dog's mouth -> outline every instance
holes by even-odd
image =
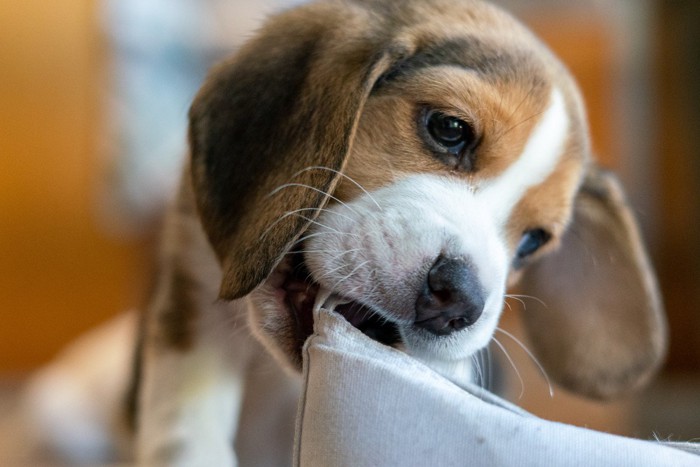
[[[286,255],[271,277],[272,285],[278,290],[277,297],[282,303],[284,310],[289,314],[289,318],[294,325],[295,339],[300,351],[305,341],[313,332],[313,313],[321,288],[319,284],[313,280],[312,276],[304,261],[303,253],[296,251]],[[357,301],[340,298],[339,305],[334,307],[334,311],[340,314],[351,324],[369,337],[386,345],[397,345],[401,340],[398,327],[378,314],[372,307]]]

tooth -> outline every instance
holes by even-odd
[[[341,305],[352,302],[352,300],[341,297],[333,293],[330,289],[320,286],[316,298],[313,309],[314,314],[323,309],[330,311],[335,311],[336,308]]]
[[[318,313],[322,307],[330,311],[333,311],[335,307],[335,303],[330,303],[331,306],[329,308],[329,302],[333,294],[331,290],[321,286],[318,291],[314,305],[313,310],[314,314]]]

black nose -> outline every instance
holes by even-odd
[[[484,301],[482,288],[477,278],[475,268],[463,259],[451,259],[440,256],[429,271],[423,291],[419,296],[416,303],[416,325],[437,335],[446,335],[462,329],[475,323],[482,313],[484,306]]]

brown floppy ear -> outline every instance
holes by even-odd
[[[524,320],[534,352],[554,380],[571,391],[597,398],[609,398],[645,383],[662,362],[666,350],[667,330],[658,286],[637,227],[619,184],[613,175],[592,166],[576,198],[573,219],[559,249],[530,266],[525,272],[521,282],[524,293],[542,300],[528,302]]]
[[[231,60],[214,69],[190,109],[190,133],[192,181],[202,224],[223,267],[223,279],[220,291],[221,298],[232,299],[246,295],[266,278],[288,248],[298,239],[328,200],[350,149],[361,110],[376,80],[391,64],[406,52],[399,46],[389,47],[382,43],[382,34],[371,35],[373,18],[357,7],[313,4],[276,16]]]

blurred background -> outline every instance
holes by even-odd
[[[179,164],[185,153],[185,122],[188,105],[210,63],[232,51],[268,12],[296,2],[285,0],[62,0],[0,0],[0,382],[12,389],[20,378],[50,360],[64,345],[88,329],[125,310],[140,307],[148,284],[160,216],[177,179]],[[507,362],[502,367],[516,402],[543,417],[623,434],[689,439],[700,436],[700,188],[700,29],[700,3],[695,0],[591,0],[587,1],[501,0],[528,24],[563,58],[580,82],[588,104],[595,148],[602,163],[618,171],[631,197],[658,270],[670,322],[671,346],[667,364],[657,382],[648,390],[628,400],[611,404],[590,403],[567,395],[558,389],[552,399],[537,369],[516,343],[504,341],[524,381],[523,388]],[[517,309],[504,314],[505,325],[520,337]]]

